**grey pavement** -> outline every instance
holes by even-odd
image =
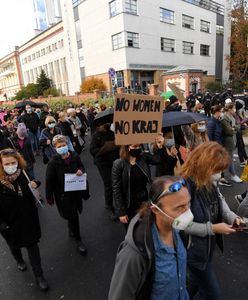
[[[54,300],[60,299],[69,300],[106,300],[115,260],[115,255],[119,244],[124,237],[124,231],[122,226],[109,220],[104,209],[103,185],[87,149],[81,156],[86,168],[90,183],[91,197],[88,201],[84,201],[84,209],[80,218],[82,237],[88,248],[88,256],[81,256],[76,250],[75,245],[68,235],[66,221],[59,216],[56,207],[51,207],[47,205],[39,211],[42,229],[42,237],[40,245],[42,260],[45,275],[52,289],[48,293],[44,294],[37,289],[29,266],[27,271],[22,273],[16,269],[16,265],[4,241],[0,237],[0,300],[41,300],[45,299]],[[238,233],[233,235],[225,237],[225,252],[223,256],[217,248],[214,260],[214,265],[219,278],[223,293],[222,300],[248,300],[248,254],[248,234]],[[228,203],[234,211],[238,208],[233,196],[245,189],[245,184],[233,184],[233,186],[221,188]],[[37,178],[43,182],[42,189],[44,193],[44,180],[45,168],[39,156],[36,171]],[[28,263],[27,255],[24,249],[25,259]],[[236,167],[239,172],[242,168]]]

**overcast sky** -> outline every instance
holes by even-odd
[[[20,46],[34,36],[35,19],[33,7],[33,0],[0,0],[0,54],[0,58],[13,51],[14,51],[14,46],[16,45]]]

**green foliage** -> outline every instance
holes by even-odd
[[[42,69],[40,74],[37,79],[37,83],[40,89],[40,91],[41,95],[42,95],[44,91],[52,87],[52,80],[49,78],[47,76],[44,70]]]
[[[87,79],[83,81],[80,87],[80,88],[81,93],[90,93],[94,91],[95,90],[106,91],[106,86],[103,81],[104,80],[97,78],[94,77]]]
[[[90,107],[92,106],[94,107],[96,103],[98,103],[100,107],[101,104],[105,104],[108,109],[108,107],[112,107],[114,106],[114,102],[113,98],[108,98],[102,99],[104,98],[100,98],[97,100],[93,99],[89,99],[81,101],[80,105],[81,104],[82,106],[83,104]]]
[[[53,95],[51,96],[56,97],[60,95],[60,91],[55,87],[51,87],[47,89],[43,92],[43,96],[46,97],[48,97],[49,95]]]
[[[223,86],[221,82],[215,81],[211,82],[208,82],[205,87],[208,90],[213,93],[222,91],[223,90]]]
[[[71,105],[75,105],[74,103],[67,99],[61,99],[59,100],[53,100],[48,102],[49,107],[51,107],[54,111],[63,110],[66,108],[67,108]]]
[[[16,93],[16,99],[19,100],[26,99],[31,97],[35,97],[37,98],[40,94],[40,88],[38,84],[36,84],[30,83],[32,84],[28,84],[25,88],[24,86],[20,91]]]

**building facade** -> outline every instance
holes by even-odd
[[[15,50],[15,51],[7,55],[1,59],[0,60],[0,101],[2,101],[11,100],[15,95],[21,88],[23,85],[23,80],[20,65],[18,49]]]
[[[150,83],[158,83],[162,89],[162,73],[181,65],[191,69],[201,69],[208,75],[223,81],[229,80],[229,73],[225,58],[230,52],[229,38],[231,33],[231,29],[229,17],[230,1],[220,0],[213,1],[209,0],[142,0],[101,0],[63,0],[62,11],[63,19],[67,18],[64,31],[75,31],[74,44],[77,48],[77,52],[72,53],[72,58],[80,64],[80,76],[76,76],[78,80],[77,86],[84,78],[95,76],[103,79],[110,90],[112,83],[108,74],[109,68],[113,68],[117,71],[114,83],[117,87],[123,86],[135,88],[137,84],[145,91]],[[70,7],[73,11],[74,18],[68,18]]]
[[[52,80],[55,87],[61,91],[61,93],[66,95],[73,94],[73,91],[69,91],[69,80],[67,62],[67,53],[65,49],[64,42],[64,35],[63,22],[60,22],[30,40],[19,48],[20,61],[23,77],[23,81],[25,86],[30,83],[36,83],[37,78],[43,69],[48,77]]]
[[[47,29],[60,21],[61,21],[61,12],[60,1],[58,0],[33,0],[34,11],[35,15],[36,27],[35,29],[37,33],[38,33]]]

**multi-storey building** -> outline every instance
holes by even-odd
[[[69,91],[69,78],[68,76],[66,59],[67,53],[65,49],[64,42],[64,37],[63,22],[61,21],[35,37],[20,47],[19,50],[20,60],[23,77],[24,84],[25,86],[30,83],[35,83],[42,69],[43,69],[49,78],[51,78],[54,84],[62,93],[67,95],[72,94],[76,91]]]
[[[82,79],[93,76],[102,78],[110,89],[111,84],[107,70],[112,67],[116,70],[115,85],[120,86],[129,86],[134,87],[137,82],[144,88],[150,83],[156,82],[162,86],[162,73],[181,65],[190,69],[201,69],[208,75],[214,76],[217,80],[228,81],[229,75],[225,58],[230,52],[229,38],[231,29],[229,16],[230,4],[229,0],[144,0],[90,0],[62,0],[62,15],[64,20],[67,43],[77,47],[77,51],[71,50],[71,60],[79,64],[80,70],[76,77],[78,86]],[[74,17],[72,17],[72,8]]]
[[[18,92],[21,88],[23,84],[22,75],[20,67],[18,48],[15,51],[7,55],[1,59],[0,60],[0,101],[2,101],[9,100],[15,96],[16,92]]]

